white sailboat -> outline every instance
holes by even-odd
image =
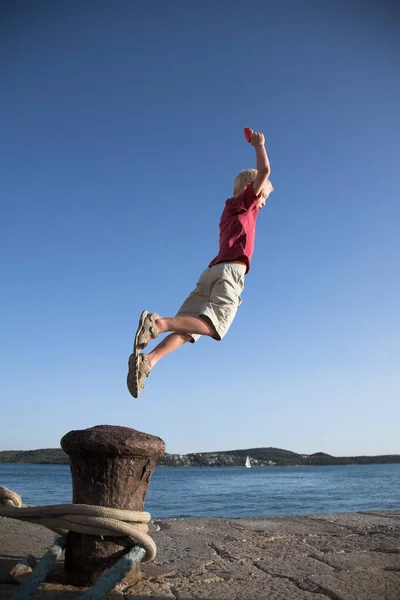
[[[246,458],[245,467],[247,468],[251,468],[251,463],[250,458],[248,455]]]

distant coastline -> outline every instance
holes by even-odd
[[[286,450],[271,448],[256,448],[241,450],[184,454],[165,454],[159,458],[158,467],[244,467],[246,456],[250,457],[251,467],[300,466],[315,466],[385,464],[400,464],[400,455],[361,456],[347,457],[335,457],[325,453],[319,452],[310,455],[300,454]],[[52,449],[41,449],[25,451],[0,451],[0,463],[47,464],[69,464],[69,458],[60,447]]]

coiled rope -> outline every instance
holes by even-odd
[[[130,545],[140,544],[146,549],[146,555],[143,562],[149,562],[155,558],[157,550],[155,543],[148,534],[148,523],[151,519],[150,512],[130,511],[99,506],[80,504],[64,504],[33,507],[22,504],[22,499],[20,495],[0,485],[0,516],[31,522],[44,526],[59,534],[69,531],[92,535],[125,537],[125,541],[131,541]]]

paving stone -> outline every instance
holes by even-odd
[[[325,563],[338,571],[364,571],[371,572],[378,570],[396,571],[400,573],[400,553],[370,552],[360,552],[358,553],[348,553],[344,554],[334,553],[329,553],[324,556]],[[399,599],[400,597],[400,589],[399,591]]]
[[[315,585],[318,593],[323,593],[329,598],[333,598],[343,600],[399,600],[400,596],[400,573],[384,572],[371,572],[367,571],[357,572],[350,571],[345,573],[337,573],[330,575],[320,575],[313,577],[309,585]]]
[[[202,582],[201,584],[188,582],[184,580],[171,589],[179,600],[268,600],[327,600],[326,596],[322,594],[310,592],[299,588],[291,581],[284,579],[274,579],[271,578],[262,580],[228,581],[213,581],[209,583]]]
[[[259,561],[255,563],[256,566],[272,576],[288,577],[288,578],[296,580],[302,580],[313,575],[323,573],[331,573],[334,571],[334,567],[325,563],[310,557],[291,557],[290,559],[284,558],[272,558],[267,560]]]

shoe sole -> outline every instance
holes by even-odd
[[[139,394],[138,368],[138,355],[131,354],[128,361],[128,365],[127,386],[130,393],[134,398],[138,398]]]
[[[141,314],[139,320],[138,328],[137,329],[134,340],[133,352],[137,357],[138,355],[140,350],[143,350],[147,345],[147,343],[141,345],[139,350],[138,347],[138,340],[144,326],[144,323],[147,316],[149,314],[147,310],[144,310]]]

